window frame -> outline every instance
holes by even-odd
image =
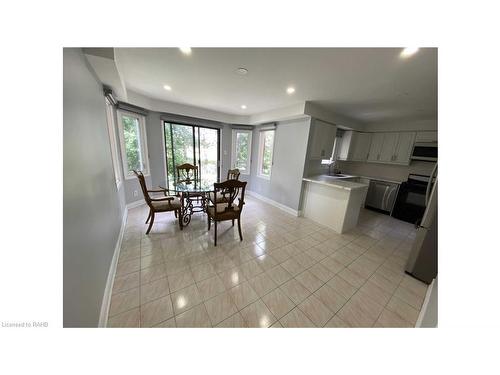
[[[271,179],[273,164],[274,166],[274,148],[276,137],[276,129],[261,129],[259,136],[259,147],[257,173],[257,177],[264,179],[269,180]],[[262,169],[263,157],[265,142],[265,133],[273,131],[273,140],[271,148],[271,162],[270,171],[269,175],[262,174]]]
[[[251,159],[252,147],[252,136],[253,130],[247,129],[232,129],[232,140],[231,163],[231,167],[233,170],[236,166],[236,142],[238,133],[242,133],[249,134],[248,143],[248,157],[246,163],[246,171],[239,170],[242,175],[251,175],[251,165],[252,157]]]
[[[334,140],[334,145],[332,150],[332,154],[330,158],[330,161],[338,160],[339,155],[341,146],[342,138],[341,136],[336,135],[335,139]]]
[[[110,144],[110,149],[112,162],[117,190],[120,188],[122,181],[121,169],[120,164],[118,150],[118,144],[117,140],[115,119],[114,112],[114,105],[105,97],[106,115],[106,119],[107,123],[108,133]]]
[[[220,181],[222,169],[222,157],[221,153],[222,139],[222,129],[214,127],[209,126],[199,125],[192,123],[166,120],[162,119],[161,121],[162,123],[163,153],[163,157],[165,168],[165,178],[166,186],[171,186],[169,182],[169,175],[168,170],[169,158],[168,147],[171,147],[171,144],[167,146],[166,134],[166,130],[168,126],[168,131],[171,131],[171,125],[178,125],[187,126],[193,128],[193,132],[199,131],[201,129],[206,129],[217,130],[217,177],[217,181]],[[195,136],[195,140],[198,139],[193,149],[194,159],[194,165],[200,166],[199,175],[200,177],[204,177],[201,174],[201,165],[196,157],[200,155],[200,151],[199,138]],[[176,174],[176,171],[173,171],[174,175]],[[175,158],[174,163],[175,165]]]
[[[124,135],[123,116],[132,117],[138,119],[139,124],[140,146],[140,150],[144,166],[144,170],[142,171],[144,176],[150,176],[149,154],[147,144],[147,137],[145,123],[145,116],[132,112],[124,110],[118,110],[117,114],[119,122],[119,131],[121,151],[122,161],[123,173],[125,180],[135,179],[135,175],[133,173],[129,174],[128,169],[128,163],[126,155]]]

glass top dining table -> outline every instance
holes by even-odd
[[[208,180],[191,180],[191,183],[181,182],[172,184],[172,187],[168,190],[172,190],[177,193],[205,193],[214,191],[214,184],[218,181]]]
[[[201,212],[206,212],[207,194],[214,191],[214,183],[218,181],[200,179],[202,180],[192,180],[188,183],[182,182],[175,183],[170,186],[169,190],[181,195],[181,229],[190,224],[192,213]]]

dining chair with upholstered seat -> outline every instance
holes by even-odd
[[[174,211],[175,215],[179,220],[179,226],[182,230],[181,207],[181,203],[178,197],[172,196],[168,196],[168,189],[163,188],[152,190],[147,188],[144,176],[142,172],[133,170],[138,179],[146,202],[150,210],[146,224],[149,222],[149,226],[145,234],[149,234],[153,225],[156,213]],[[158,197],[152,197],[149,193],[162,193],[165,195]]]
[[[199,172],[198,166],[193,165],[188,163],[183,163],[185,164],[177,165],[176,168],[177,175],[176,178],[176,182],[179,183],[191,184],[192,183],[198,181],[198,170]]]
[[[228,170],[227,176],[227,180],[232,180],[230,179],[239,180],[240,173],[239,169],[235,168],[237,169]]]
[[[227,180],[239,180],[239,178],[240,174],[239,169],[231,169],[233,170],[228,170],[227,175]],[[212,202],[221,203],[225,202],[225,197],[223,194],[219,194],[216,199],[214,191],[209,193],[209,198]]]
[[[176,171],[177,173],[175,181],[176,183],[180,183],[188,185],[193,184],[200,184],[201,182],[199,178],[199,167],[188,163],[186,163],[176,166]],[[201,206],[197,207],[202,207],[202,211],[205,211],[205,198],[204,194],[198,193],[189,193],[189,199],[194,200],[199,204],[201,199]]]
[[[243,241],[241,226],[241,215],[244,204],[244,195],[247,182],[238,181],[233,179],[223,182],[214,184],[214,198],[213,200],[209,198],[209,204],[207,208],[208,230],[210,230],[212,220],[214,223],[214,246],[217,246],[217,222],[224,221],[232,220],[232,224],[234,227],[234,221],[237,220],[240,241]],[[236,198],[238,198],[238,203],[236,204]]]

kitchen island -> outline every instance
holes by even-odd
[[[304,185],[302,203],[302,215],[330,228],[339,233],[344,233],[357,226],[360,209],[365,199],[368,188],[368,184],[353,181],[357,177],[344,175],[339,177],[326,175],[318,175],[305,178],[303,180]]]

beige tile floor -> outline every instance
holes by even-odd
[[[207,231],[206,216],[196,213],[190,225],[181,232],[171,212],[158,215],[150,235],[145,235],[147,208],[144,206],[130,210],[118,264],[109,314],[108,327],[414,327],[426,292],[426,285],[404,274],[403,269],[416,232],[411,225],[367,210],[362,210],[358,227],[348,233],[341,235],[307,219],[295,217],[258,200],[248,197],[242,214],[243,242],[239,241],[237,229],[228,222],[219,225],[218,247],[213,247],[213,230]]]

